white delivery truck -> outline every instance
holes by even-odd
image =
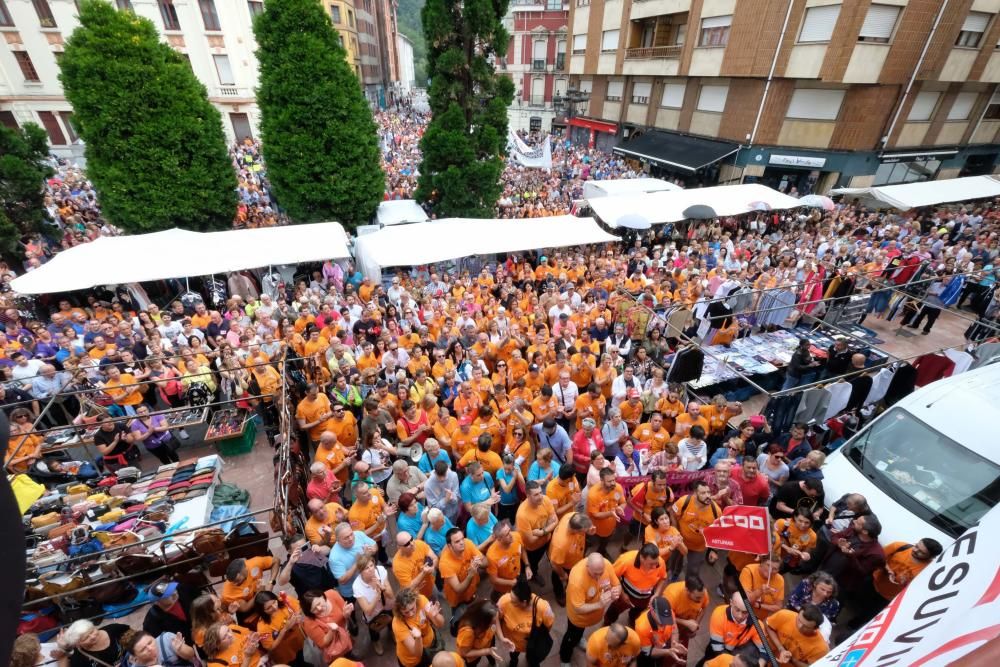
[[[994,364],[931,383],[897,402],[826,459],[823,484],[827,503],[832,503],[846,493],[862,493],[883,525],[880,543],[885,544],[900,540],[910,543],[929,536],[946,545],[980,521],[1000,500],[1000,364]]]

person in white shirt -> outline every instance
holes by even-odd
[[[682,469],[686,471],[696,471],[702,469],[708,461],[707,449],[707,445],[704,440],[705,434],[704,429],[698,425],[691,426],[691,428],[687,437],[680,440],[678,444],[678,453],[680,460]]]
[[[565,314],[568,317],[574,313],[569,303],[569,299],[568,295],[564,293],[558,297],[558,303],[550,308],[548,314],[551,326],[556,322],[561,314]]]
[[[633,388],[641,393],[642,388],[641,383],[634,373],[634,368],[630,365],[625,365],[622,374],[618,376],[613,380],[611,389],[612,397],[612,407],[618,408],[623,401],[627,400],[627,396],[628,390]]]
[[[389,581],[386,569],[376,563],[372,556],[363,553],[356,562],[358,575],[355,579],[352,586],[354,596],[361,610],[364,621],[368,624],[371,636],[372,646],[376,655],[382,655],[384,651],[382,637],[384,629],[377,631],[369,624],[384,611],[392,612],[395,601],[395,594]]]
[[[576,418],[576,402],[579,395],[579,390],[577,386],[571,379],[570,373],[568,368],[561,371],[559,375],[558,382],[552,386],[553,397],[557,400],[559,414],[558,421],[563,427],[568,429],[568,425]]]
[[[18,382],[23,390],[30,392],[34,378],[39,375],[45,364],[41,360],[35,359],[29,359],[22,351],[13,352],[10,357],[14,364],[11,370],[12,379]]]

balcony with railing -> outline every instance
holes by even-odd
[[[545,100],[544,95],[530,95],[528,101],[529,106],[534,107],[545,107]]]
[[[625,58],[629,59],[677,58],[680,58],[682,46],[675,45],[669,46],[639,47],[626,49]]]

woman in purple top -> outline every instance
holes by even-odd
[[[136,418],[132,420],[129,427],[133,435],[133,442],[143,442],[147,450],[155,456],[164,464],[179,462],[179,457],[176,452],[176,442],[168,429],[166,418],[162,414],[150,415],[148,406],[141,404],[136,409]]]

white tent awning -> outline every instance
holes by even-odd
[[[215,274],[260,267],[349,257],[346,234],[338,222],[205,233],[175,229],[142,235],[106,237],[63,251],[42,266],[12,281],[11,286],[15,291],[26,294],[54,293],[92,288],[96,286]]]
[[[712,207],[720,217],[750,213],[760,201],[774,209],[788,209],[800,206],[798,200],[761,184],[740,184],[642,194],[622,195],[595,199],[589,202],[596,215],[611,227],[616,226],[616,221],[626,215],[637,215],[649,220],[652,225],[675,222],[687,219],[683,212],[689,207],[695,205],[706,205]]]
[[[357,238],[355,248],[355,255],[360,268],[370,277],[375,278],[377,269],[398,266],[421,265],[476,255],[521,251],[539,248],[561,247],[618,241],[616,237],[602,230],[592,218],[578,218],[571,215],[525,219],[467,219],[455,218],[408,225],[389,227]]]
[[[973,200],[1000,196],[1000,180],[991,176],[972,176],[960,178],[864,188],[839,188],[831,191],[830,195],[844,195],[848,200],[858,198],[867,206],[875,208],[895,208],[901,210],[947,203]]]
[[[660,179],[648,178],[633,178],[629,179],[593,180],[584,182],[583,193],[583,198],[587,199],[632,194],[682,190],[680,186]]]
[[[423,222],[428,220],[428,216],[415,200],[389,200],[380,203],[376,214],[377,222],[385,226],[417,222]]]

